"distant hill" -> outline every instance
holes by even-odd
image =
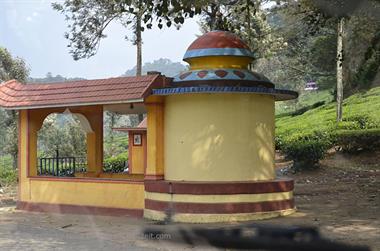
[[[173,77],[181,72],[186,70],[187,68],[186,66],[178,62],[173,62],[169,59],[160,58],[160,59],[145,63],[143,66],[143,76],[149,71],[157,71],[168,77]],[[27,83],[48,83],[63,82],[81,80],[85,80],[85,78],[79,78],[81,77],[73,78],[67,78],[59,74],[55,76],[49,71],[44,78],[28,78]],[[136,66],[134,68],[127,70],[122,76],[136,76]]]
[[[78,78],[80,77],[74,78],[67,78],[60,75],[53,76],[51,72],[48,72],[44,78],[28,78],[27,82],[30,83],[50,83],[61,82],[74,81],[81,80],[85,80],[85,78]]]
[[[155,60],[152,62],[144,63],[142,71],[143,71],[143,75],[147,73],[149,71],[156,71],[160,72],[164,75],[169,77],[173,77],[183,71],[187,69],[187,67],[179,62],[173,62],[169,59],[161,58],[157,60]],[[121,76],[135,76],[136,74],[136,67],[133,68],[128,70]]]

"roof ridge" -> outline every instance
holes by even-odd
[[[10,84],[14,82],[17,82],[21,84],[23,83],[19,82],[17,81],[19,80],[13,79],[6,81],[0,83],[0,85],[6,85]]]
[[[53,82],[28,82],[25,84],[32,85],[47,85],[51,84],[54,85],[61,84],[65,84],[79,82],[86,82],[101,81],[114,80],[119,79],[138,78],[151,78],[149,77],[159,75],[157,74],[155,75],[151,75],[133,76],[115,77],[108,78],[90,79],[71,80],[67,81]]]

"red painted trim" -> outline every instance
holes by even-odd
[[[145,199],[145,208],[148,209],[164,212],[170,208],[176,213],[204,214],[228,214],[247,213],[266,212],[283,210],[290,209],[294,208],[294,199],[278,201],[269,201],[249,203],[195,203],[173,202],[158,201],[147,199]]]
[[[29,115],[30,117],[29,110],[26,110],[27,115],[26,132],[27,132],[26,139],[26,156],[27,164],[26,162],[27,171],[26,169],[27,175],[25,176],[29,177],[30,175],[30,135],[29,126],[30,120]]]
[[[133,150],[133,143],[131,145],[131,138],[133,142],[133,133],[131,132],[129,132],[128,135],[128,146],[129,144],[128,151],[129,151],[128,154],[129,169],[128,172],[130,174],[132,174],[132,170],[133,166],[132,162]]]
[[[21,111],[19,111],[18,114],[18,164],[18,191],[17,196],[18,200],[20,200],[21,188],[21,151],[22,151],[21,147],[22,143],[21,134]]]
[[[164,180],[164,175],[151,175],[147,174],[149,175],[146,174],[144,177],[144,180],[148,181],[146,182],[153,181]],[[147,192],[146,188],[145,189]]]
[[[148,129],[144,128],[135,128],[137,127],[131,128],[124,128],[120,127],[122,128],[113,128],[111,129],[116,131],[123,132],[144,132]]]
[[[102,106],[100,107],[101,111],[100,115],[101,117],[101,123],[102,123],[100,135],[101,139],[100,140],[101,150],[99,154],[101,155],[100,157],[100,161],[101,165],[100,172],[103,173],[104,159],[104,107]],[[86,118],[88,120],[87,116],[84,115]],[[87,144],[88,144],[87,140],[86,143]]]
[[[277,192],[286,192],[294,190],[294,181],[291,179],[278,179],[273,181],[241,182],[191,182],[150,181],[145,181],[145,191],[150,192],[162,193],[185,194],[207,195],[228,194],[257,194]]]
[[[138,209],[116,208],[103,207],[89,206],[73,205],[67,204],[61,204],[39,203],[35,203],[19,201],[17,203],[17,209],[21,210],[39,212],[57,213],[68,214],[82,214],[97,215],[120,216],[124,216],[143,217],[143,209]]]
[[[144,180],[140,180],[120,179],[100,178],[79,178],[75,177],[67,178],[61,177],[63,178],[40,176],[36,177],[27,177],[32,181],[46,181],[57,182],[55,181],[62,182],[75,182],[96,183],[103,183],[122,184],[144,184]]]
[[[147,133],[145,132],[143,136],[143,150],[144,154],[143,159],[144,157],[143,161],[144,159],[144,175],[146,174],[147,164]]]

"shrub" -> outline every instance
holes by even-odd
[[[344,152],[354,153],[362,151],[367,151],[375,149],[380,147],[380,129],[365,129],[363,130],[339,130],[334,134],[335,140],[335,144],[341,147]]]
[[[124,154],[116,155],[118,156],[108,158],[104,160],[104,162],[103,171],[106,172],[116,173],[123,172],[125,168],[126,164],[126,163],[128,160],[128,156],[125,152]]]
[[[374,128],[378,127],[377,123],[373,120],[373,118],[367,115],[358,114],[358,115],[351,116],[346,118],[343,118],[342,122],[339,123],[338,128],[338,129],[347,130],[367,129]]]
[[[11,166],[6,167],[4,166],[0,166],[0,187],[9,185],[14,184],[17,182],[17,169],[15,169]]]
[[[295,136],[284,139],[278,143],[282,151],[286,156],[286,158],[294,161],[293,167],[294,171],[298,171],[302,169],[308,169],[318,167],[319,160],[323,158],[326,152],[332,145],[331,137],[328,133],[320,132],[314,132],[313,134],[305,135],[300,134]]]
[[[5,186],[13,184],[17,182],[17,169],[14,169],[12,164],[12,160],[10,156],[8,155],[4,155],[6,156],[0,156],[0,187],[3,186]]]

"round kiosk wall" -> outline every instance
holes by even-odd
[[[164,135],[165,153],[165,179],[176,181],[252,181],[271,180],[275,178],[274,163],[274,125],[275,121],[274,108],[274,98],[269,95],[236,93],[214,94],[188,94],[167,96],[165,100],[165,131]]]

